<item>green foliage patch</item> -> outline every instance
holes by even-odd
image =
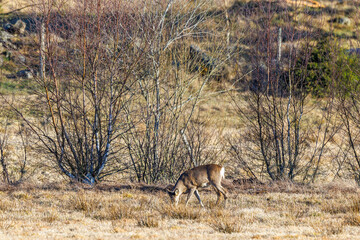
[[[295,76],[303,79],[303,83],[307,90],[315,97],[324,97],[332,91],[336,89],[346,94],[351,91],[355,91],[359,90],[359,84],[360,76],[357,70],[360,66],[360,56],[354,53],[353,54],[348,50],[338,47],[338,43],[327,36],[319,41],[310,55],[309,59],[299,59],[297,62],[295,72]],[[307,67],[304,69],[300,67],[307,61],[308,61]]]

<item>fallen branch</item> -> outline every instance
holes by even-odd
[[[317,1],[313,0],[286,0],[287,3],[297,4],[309,7],[318,8],[324,8],[325,6]]]
[[[40,4],[29,4],[31,5],[27,5],[20,8],[15,9],[11,11],[4,13],[0,13],[0,16],[6,16],[22,10],[28,8],[33,7],[38,5]]]

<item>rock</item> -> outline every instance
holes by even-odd
[[[6,32],[10,33],[14,33],[13,25],[10,23],[5,23],[3,27]]]
[[[3,46],[7,49],[11,49],[16,50],[18,49],[17,46],[9,41],[5,41],[7,42],[3,42]]]
[[[10,40],[14,38],[15,37],[11,34],[5,31],[0,31],[0,40],[1,42],[5,42]]]
[[[20,54],[18,55],[17,55],[14,57],[15,61],[19,63],[24,64],[26,63],[26,59],[25,56],[24,56]]]
[[[29,70],[22,70],[16,73],[16,75],[17,77],[25,79],[32,79],[33,77],[33,75],[31,71]]]
[[[11,34],[24,34],[26,29],[26,23],[21,20],[18,20],[15,24],[7,23],[3,27],[5,31]]]
[[[0,54],[4,53],[6,50],[4,47],[2,42],[0,42]]]
[[[26,23],[21,20],[18,20],[13,26],[15,30],[16,33],[19,34],[24,34],[26,29]]]
[[[4,76],[8,79],[15,79],[16,77],[16,75],[14,74],[7,74]]]
[[[215,68],[217,63],[217,59],[211,57],[198,47],[194,45],[191,45],[189,49],[189,54],[190,62],[189,60],[190,67],[190,71],[192,72],[196,71],[200,71],[201,75],[204,75],[209,73]]]
[[[2,44],[2,46],[8,49],[10,48],[11,49],[17,49],[17,46],[10,41],[15,37],[13,35],[5,31],[0,31],[0,41]]]
[[[13,52],[11,51],[7,51],[9,50],[5,51],[5,57],[9,60],[12,58],[13,54]]]
[[[351,23],[351,19],[347,17],[343,16],[339,16],[341,17],[336,17],[329,20],[329,22],[341,24],[339,25],[350,25]]]
[[[53,33],[50,33],[50,41],[57,43],[62,43],[66,41],[61,37]]]

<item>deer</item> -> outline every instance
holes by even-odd
[[[178,179],[174,187],[171,191],[167,189],[169,195],[172,203],[177,206],[181,195],[187,193],[188,193],[185,205],[186,207],[192,195],[194,194],[198,200],[202,208],[204,207],[197,189],[207,187],[209,184],[213,186],[218,196],[216,204],[218,206],[222,194],[224,197],[224,204],[225,206],[227,197],[226,190],[222,187],[221,182],[225,177],[225,168],[219,165],[215,164],[210,164],[206,165],[203,165],[193,168],[182,173]]]

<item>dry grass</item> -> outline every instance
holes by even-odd
[[[293,187],[291,192],[279,191],[279,187],[259,186],[252,187],[264,189],[256,194],[250,194],[249,189],[234,188],[231,192],[226,207],[220,206],[214,206],[216,195],[209,191],[201,192],[205,208],[200,208],[195,198],[191,200],[189,206],[185,207],[183,201],[177,208],[169,205],[166,193],[159,191],[145,191],[138,189],[126,189],[120,188],[116,191],[110,191],[100,187],[89,190],[76,189],[68,187],[50,189],[24,188],[5,190],[0,193],[0,239],[83,239],[91,237],[97,239],[248,239],[357,239],[360,234],[360,196],[358,191],[354,188],[343,191],[341,185],[330,189],[325,186],[314,187],[306,191],[301,187]]]
[[[194,239],[356,239],[360,239],[360,196],[358,190],[347,186],[337,186],[331,185],[314,187],[289,185],[285,183],[271,186],[253,186],[248,188],[236,187],[231,192],[226,208],[214,206],[216,195],[212,192],[200,192],[206,208],[201,210],[194,197],[187,208],[182,203],[177,208],[169,205],[168,196],[160,191],[150,192],[137,189],[130,189],[99,187],[91,190],[76,189],[65,186],[51,186],[47,189],[40,189],[35,187],[6,189],[0,190],[0,239]],[[214,129],[223,129],[224,134],[246,127],[246,119],[240,119],[229,95],[209,95],[198,106],[204,120],[210,118],[206,129],[217,138],[219,134],[214,134]],[[3,13],[32,2],[27,0],[4,0]],[[328,32],[330,25],[322,19],[311,19]],[[310,115],[309,124],[315,119],[313,115],[322,116],[323,112],[318,108],[314,108],[315,113]],[[210,92],[217,88],[216,83],[211,83]],[[320,1],[326,5],[334,1]],[[36,175],[37,182],[43,176]],[[45,181],[49,181],[49,176],[44,176]],[[236,1],[230,0],[230,6]],[[219,86],[226,88],[230,86]]]

